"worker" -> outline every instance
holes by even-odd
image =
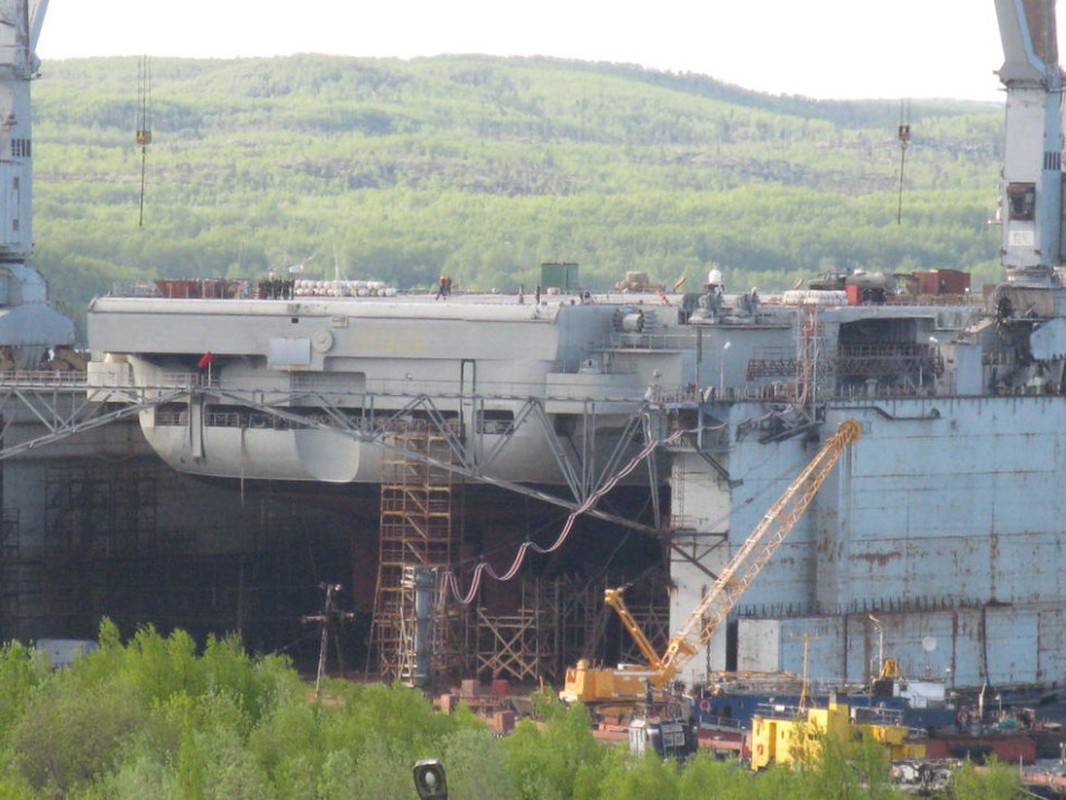
[[[435,299],[439,300],[447,295],[448,281],[447,276],[442,274],[439,278],[437,293]]]

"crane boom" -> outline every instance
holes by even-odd
[[[559,694],[564,700],[588,702],[641,697],[640,686],[643,679],[660,688],[666,686],[711,639],[747,590],[793,529],[848,446],[861,438],[862,424],[851,418],[843,422],[781,496],[765,513],[759,523],[727,564],[690,614],[685,623],[671,638],[663,655],[659,656],[648,638],[624,603],[622,589],[607,589],[604,601],[615,610],[648,662],[648,669],[639,673],[622,670],[594,670],[583,659],[576,668],[567,669],[566,688]]]
[[[623,625],[633,638],[651,668],[656,671],[661,671],[663,666],[661,658],[643,630],[626,606],[623,599],[624,587],[614,589],[605,589],[605,602],[615,610]]]
[[[676,675],[700,649],[708,643],[747,590],[787,537],[807,508],[848,445],[858,440],[862,431],[861,424],[852,418],[841,423],[836,433],[829,438],[811,461],[770,508],[692,611],[683,627],[672,636],[662,659],[660,670],[663,676],[659,685],[664,685]]]

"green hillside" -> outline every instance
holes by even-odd
[[[589,289],[607,288],[632,269],[671,283],[683,275],[694,286],[716,265],[732,288],[782,289],[804,275],[844,266],[894,271],[946,267],[972,270],[977,283],[997,278],[997,232],[986,225],[997,199],[1002,113],[998,105],[917,103],[908,112],[913,136],[906,158],[902,224],[897,224],[900,101],[845,103],[759,95],[700,76],[660,73],[636,67],[535,58],[443,57],[407,61],[303,55],[272,59],[152,61],[152,143],[147,158],[145,224],[137,227],[141,157],[134,138],[138,115],[137,59],[89,59],[46,63],[35,87],[35,259],[59,300],[76,313],[115,282],[162,277],[256,277],[313,255],[307,276],[381,278],[402,288],[431,284],[442,270],[463,287],[509,291],[535,283],[541,261],[577,260]]]

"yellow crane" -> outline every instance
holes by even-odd
[[[602,704],[639,701],[647,695],[647,685],[662,689],[674,679],[726,621],[729,614],[790,533],[847,447],[859,439],[862,431],[861,424],[853,419],[846,419],[839,427],[775,503],[771,506],[692,611],[683,626],[671,638],[661,657],[624,604],[623,589],[607,589],[604,601],[617,612],[624,626],[633,637],[648,663],[644,667],[592,668],[584,658],[575,667],[567,669],[565,684],[559,695],[564,701]]]

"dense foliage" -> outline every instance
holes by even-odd
[[[509,291],[536,283],[541,261],[576,260],[588,288],[608,289],[629,270],[647,271],[656,280],[699,285],[713,266],[736,288],[784,289],[798,278],[841,266],[901,271],[945,267],[976,270],[978,283],[997,277],[996,234],[987,229],[997,199],[1001,112],[994,104],[916,104],[909,113],[913,136],[906,157],[901,225],[897,221],[900,163],[898,102],[830,102],[758,95],[696,75],[674,75],[634,67],[533,58],[443,57],[402,61],[306,55],[274,59],[153,61],[144,226],[138,226],[142,158],[133,133],[139,127],[138,68],[134,58],[49,62],[34,87],[37,263],[60,299],[75,312],[115,282],[165,277],[256,277],[313,256],[307,277],[383,278],[402,288],[429,284],[444,270],[462,287]]]
[[[14,642],[0,649],[0,797],[27,800],[42,798],[195,800],[199,798],[290,800],[405,799],[415,797],[411,767],[420,758],[440,757],[446,765],[450,795],[455,800],[676,800],[762,798],[888,800],[894,796],[877,752],[868,753],[852,766],[828,749],[800,773],[776,768],[755,776],[741,765],[698,756],[682,766],[650,757],[634,760],[624,749],[595,742],[584,707],[565,708],[545,693],[536,704],[540,720],[523,720],[513,734],[501,740],[464,708],[449,717],[435,710],[418,692],[405,688],[331,682],[324,700],[318,700],[283,657],[249,658],[236,639],[210,639],[200,653],[189,636],[179,631],[165,637],[145,627],[123,645],[114,626],[105,620],[100,631],[101,648],[62,670],[52,672],[39,653]],[[1018,777],[1010,766],[979,770],[967,767],[958,774],[957,800],[1020,797]]]

